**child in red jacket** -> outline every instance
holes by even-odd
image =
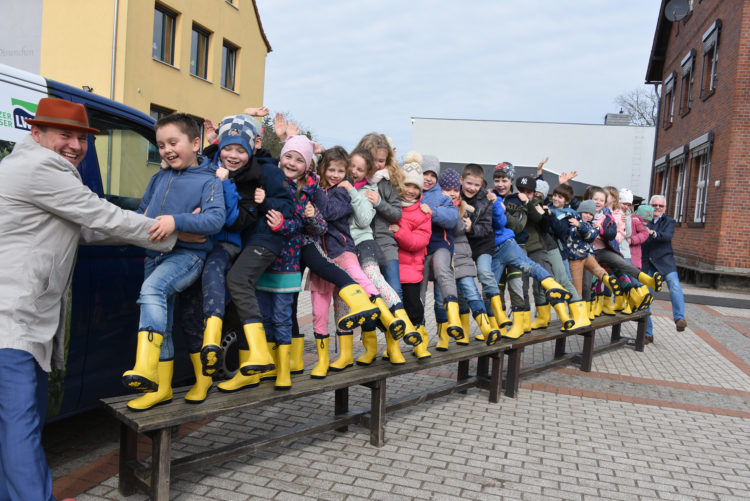
[[[402,286],[404,307],[412,323],[417,327],[424,325],[424,307],[420,295],[420,286],[422,282],[426,250],[431,234],[431,211],[427,205],[420,204],[423,186],[423,176],[421,166],[422,156],[415,152],[408,152],[402,169],[405,175],[404,189],[402,205],[402,216],[397,224],[391,224],[389,228],[398,244],[399,269]],[[404,359],[396,343],[386,347],[389,360],[393,363],[398,363]],[[420,329],[423,340],[415,349],[415,353],[420,359],[429,356],[424,329]]]

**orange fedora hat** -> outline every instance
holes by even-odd
[[[29,125],[47,126],[90,133],[98,133],[99,129],[90,128],[85,108],[82,104],[72,102],[57,98],[44,98],[39,101],[35,118],[31,119],[26,118],[24,119]]]

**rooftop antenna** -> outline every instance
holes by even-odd
[[[690,0],[670,0],[665,7],[665,17],[670,21],[675,22],[680,21],[686,17],[690,11]]]

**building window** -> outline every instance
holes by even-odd
[[[690,111],[692,100],[693,72],[694,62],[696,53],[695,49],[692,49],[683,59],[681,65],[681,74],[680,101],[679,112],[681,116]]]
[[[703,56],[700,94],[701,98],[706,98],[714,93],[717,77],[718,50],[720,30],[722,25],[721,20],[717,19],[707,31],[703,34]]]
[[[670,127],[674,120],[675,104],[675,92],[674,87],[676,74],[674,72],[664,81],[664,98],[663,121],[664,128]]]
[[[674,207],[673,218],[678,222],[682,222],[683,208],[686,179],[686,166],[683,158],[679,158],[676,173],[675,195],[674,198],[675,203]]]
[[[173,113],[173,111],[169,109],[160,107],[158,106],[152,105],[150,109],[150,115],[154,120],[158,120],[163,117]],[[161,164],[161,158],[157,147],[153,144],[149,143],[147,162],[152,163]]]
[[[235,90],[236,65],[237,59],[237,54],[238,50],[237,47],[226,41],[224,41],[222,49],[222,71],[221,86],[230,90]]]
[[[210,33],[206,30],[196,25],[193,25],[191,39],[191,48],[190,73],[204,79],[207,79],[208,56]]]
[[[163,6],[156,4],[154,16],[152,57],[158,60],[166,63],[172,65],[174,64],[174,48],[176,21],[177,14]]]
[[[698,173],[696,185],[696,189],[695,208],[693,222],[705,223],[708,189],[710,166],[710,148],[707,148],[693,158],[694,165],[698,165]]]

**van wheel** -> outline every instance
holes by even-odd
[[[233,377],[236,373],[239,367],[239,341],[244,334],[233,305],[227,305],[225,319],[223,326],[221,345],[224,353],[223,362],[214,375],[214,380],[219,381]]]

